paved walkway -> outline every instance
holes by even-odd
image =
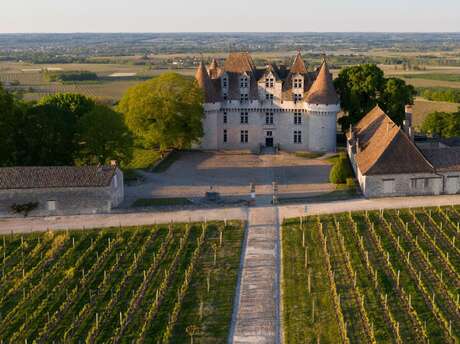
[[[247,216],[247,207],[235,207],[233,208],[202,209],[175,211],[128,213],[121,213],[86,215],[46,217],[11,218],[0,218],[0,233],[39,231],[50,229],[72,229],[95,228],[118,226],[127,226],[146,225],[158,223],[180,222],[229,219],[246,220]],[[439,196],[386,198],[378,199],[357,199],[323,203],[316,203],[279,206],[279,218],[282,219],[309,215],[353,211],[392,208],[422,207],[460,204],[460,195],[443,195]]]
[[[264,208],[253,208],[249,210],[248,223],[243,255],[243,265],[237,289],[237,296],[229,339],[229,343],[280,343],[279,282],[280,261],[279,256],[279,224],[277,207],[266,207]]]

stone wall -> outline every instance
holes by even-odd
[[[86,187],[64,188],[34,189],[22,189],[0,190],[0,217],[11,216],[21,216],[23,215],[11,213],[11,206],[14,204],[24,204],[32,202],[38,202],[38,207],[28,215],[33,216],[46,216],[101,213],[109,212],[123,201],[124,195],[123,174],[118,168],[110,186],[106,187]],[[49,209],[49,201],[55,201],[55,210]]]
[[[219,107],[218,103],[205,105],[206,114],[203,122],[204,136],[201,142],[200,148],[207,150],[221,149],[226,150],[250,150],[256,152],[266,144],[267,131],[271,131],[274,145],[279,144],[282,150],[291,151],[311,151],[334,152],[336,147],[336,115],[339,110],[338,105],[328,106],[315,105],[314,112],[310,111],[305,103],[289,101],[280,102],[276,101],[251,101],[242,105],[237,101],[231,101],[223,103]],[[294,110],[302,111],[302,124],[294,124]],[[248,143],[240,143],[241,130],[247,130],[249,138]],[[274,124],[266,124],[266,112],[273,112]],[[294,131],[301,131],[302,143],[294,143]],[[241,112],[248,112],[248,124],[242,124],[240,120]],[[227,130],[227,143],[223,142],[224,130]],[[223,119],[225,112],[227,117],[227,123],[224,123]]]

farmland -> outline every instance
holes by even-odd
[[[458,343],[460,336],[460,311],[459,304],[460,282],[460,211],[457,207],[393,210],[332,214],[285,221],[282,231],[282,284],[283,330],[286,343],[315,342],[336,343],[338,337],[342,343]]]
[[[7,235],[1,238],[0,252],[2,257],[0,289],[0,342],[45,343],[53,341],[71,343],[89,342],[93,343],[114,342],[123,343],[142,342],[183,343],[190,340],[189,335],[193,333],[200,343],[224,342],[228,333],[240,256],[243,229],[240,222],[214,222],[207,224],[184,224],[156,225],[151,227],[119,228],[79,231],[50,231],[41,234]]]

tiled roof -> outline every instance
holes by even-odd
[[[359,169],[363,175],[399,174],[404,173],[434,173],[434,168],[430,163],[423,155],[408,136],[379,108],[375,108],[358,123],[354,129],[354,140],[358,140],[359,150],[356,154],[355,159]]]
[[[339,100],[334,86],[333,81],[332,75],[329,71],[326,61],[324,60],[321,66],[318,74],[316,78],[308,92],[306,99],[307,102],[313,104],[337,104]]]
[[[225,72],[237,73],[252,72],[256,69],[255,65],[249,53],[245,52],[233,52],[229,54],[229,55],[224,64],[224,68],[223,68]]]
[[[422,152],[428,161],[429,160],[436,170],[440,172],[460,172],[460,147],[449,147],[445,148],[431,148],[421,149]]]
[[[290,72],[293,74],[305,74],[308,72],[303,59],[300,52],[298,52],[296,56],[290,69]]]
[[[0,168],[0,189],[22,189],[45,188],[78,187],[104,187],[109,186],[116,170],[116,166],[84,166],[80,167],[68,166],[55,166],[51,167],[8,167]]]

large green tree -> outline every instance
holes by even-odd
[[[203,111],[203,93],[195,81],[175,73],[165,73],[158,77],[135,86],[128,90],[119,103],[118,110],[125,115],[126,122],[131,131],[141,140],[146,148],[158,148],[163,151],[172,148],[182,149],[190,147],[192,143],[198,141],[203,135],[202,123]]]
[[[460,137],[460,108],[459,111],[453,113],[443,112],[434,112],[429,114],[424,120],[421,127],[421,131],[429,135],[443,138]]]
[[[24,131],[28,133],[25,142],[27,145],[27,153],[22,156],[20,163],[22,165],[66,165],[73,164],[75,151],[75,134],[76,128],[74,122],[74,116],[69,112],[63,111],[54,104],[45,104],[41,105],[30,106],[27,110],[26,115],[27,120],[24,126]]]
[[[347,115],[340,118],[339,122],[344,130],[348,128],[350,124],[355,124],[374,107],[378,104],[398,124],[402,124],[404,117],[404,108],[406,104],[412,104],[415,96],[415,89],[411,86],[406,84],[403,80],[395,78],[385,78],[384,73],[379,67],[373,64],[363,64],[342,69],[334,83],[341,100],[341,107]]]
[[[123,115],[103,105],[97,105],[89,112],[83,115],[78,121],[77,129],[78,147],[78,159],[79,163],[90,164],[105,164],[110,160],[127,161],[131,158],[133,142],[131,134],[124,121]]]

